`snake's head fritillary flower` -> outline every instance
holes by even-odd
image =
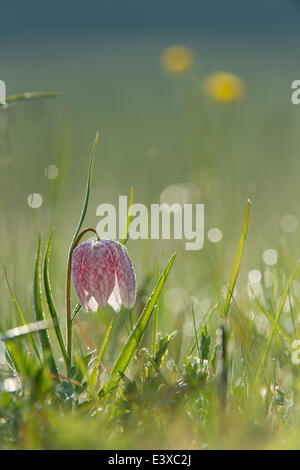
[[[130,259],[126,249],[123,245],[118,242],[111,240],[102,240],[100,241],[88,241],[81,244],[75,249],[72,258],[72,278],[76,293],[79,301],[85,311],[91,310],[96,312],[99,305],[103,308],[108,304],[117,312],[120,311],[122,303],[127,310],[134,306],[136,297],[136,282],[135,273]]]
[[[220,103],[228,104],[236,102],[242,99],[245,93],[245,84],[241,78],[231,73],[223,72],[216,72],[211,75],[204,80],[204,89],[208,96],[214,100]]]

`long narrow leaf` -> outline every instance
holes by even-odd
[[[73,322],[74,319],[81,309],[81,304],[79,303],[77,303],[73,310],[72,314],[71,315],[71,321]]]
[[[8,330],[4,333],[0,334],[0,341],[6,342],[25,335],[30,335],[31,333],[44,331],[51,326],[49,321],[43,320],[42,321],[38,321],[36,322],[30,323],[17,327],[11,328],[13,329]]]
[[[164,285],[175,259],[176,255],[175,253],[169,261],[150,297],[143,311],[116,361],[106,388],[108,390],[115,386],[121,378],[121,374],[125,374],[127,368],[138,348],[152,313],[158,298]]]
[[[59,93],[55,92],[24,92],[26,93],[15,95],[13,95],[6,97],[6,105],[3,106],[5,106],[14,104],[19,102],[32,100],[37,99],[50,98],[59,96]]]
[[[130,195],[130,200],[129,204],[127,220],[126,237],[122,240],[121,241],[122,244],[126,244],[127,241],[129,236],[129,231],[131,222],[133,217],[132,214],[133,196],[133,188],[131,188]]]
[[[89,164],[88,175],[85,197],[82,211],[80,217],[78,225],[74,234],[71,246],[72,247],[76,240],[84,221],[88,206],[89,199],[90,193],[91,183],[93,164],[95,156],[95,153],[97,146],[99,135],[97,131],[94,141],[93,145]]]
[[[158,326],[159,308],[159,298],[157,301],[155,315],[154,333],[153,340],[153,356],[155,356],[156,352],[157,336],[158,330]],[[161,260],[159,256],[158,278],[159,280],[160,274],[160,262]]]
[[[98,357],[96,363],[96,368],[99,367],[104,350],[105,347],[110,334],[110,333],[113,323],[114,318],[113,317],[109,325],[102,343]]]
[[[40,281],[41,273],[41,237],[39,237],[38,248],[36,258],[36,262],[35,266],[33,294],[34,294],[34,306],[36,321],[42,321],[45,319],[43,310],[42,306],[41,293],[41,285]],[[47,331],[42,329],[39,333],[41,343],[44,354],[49,359],[49,363],[50,373],[58,374],[57,368],[50,343]]]
[[[44,260],[44,267],[43,272],[45,292],[50,314],[52,318],[54,327],[56,334],[61,350],[67,369],[69,366],[69,362],[61,330],[58,317],[54,303],[51,288],[49,276],[49,263],[52,241],[54,232],[54,228],[50,234],[46,249]]]
[[[246,236],[248,228],[248,220],[249,222],[250,207],[251,203],[249,199],[248,202],[244,221],[243,228],[240,240],[237,254],[235,260],[230,280],[224,308],[224,316],[227,316],[231,300],[236,282],[240,267],[242,257],[245,243]]]

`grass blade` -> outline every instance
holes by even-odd
[[[257,379],[259,378],[263,369],[264,368],[267,357],[273,338],[275,332],[279,323],[280,318],[291,286],[293,280],[296,273],[298,269],[298,264],[297,264],[289,278],[283,295],[277,312],[274,320],[272,326],[271,332],[263,354],[262,359],[260,363],[257,375]]]
[[[93,164],[95,156],[95,153],[97,146],[99,135],[97,131],[94,141],[91,154],[89,165],[88,174],[85,197],[83,207],[79,221],[78,225],[74,234],[71,246],[72,247],[75,242],[83,224],[85,217],[87,211],[90,193],[91,183]]]
[[[254,301],[270,322],[273,326],[274,322],[274,318],[272,316],[260,301],[255,295],[253,291],[253,289],[251,289],[252,293],[254,297]],[[280,333],[290,345],[291,345],[293,341],[285,330],[277,323],[278,324],[275,324],[278,333]]]
[[[38,247],[36,259],[34,278],[34,306],[36,321],[41,321],[45,320],[42,306],[41,293],[41,285],[40,281],[41,275],[41,237],[39,237]],[[57,368],[50,343],[47,331],[45,329],[41,329],[39,333],[41,343],[44,354],[48,359],[49,363],[49,368],[51,373],[58,374]]]
[[[110,334],[110,333],[113,323],[114,318],[113,317],[109,325],[102,343],[98,357],[96,363],[96,369],[98,368],[103,354],[104,350],[105,347]]]
[[[194,304],[192,302],[192,309],[193,323],[195,338],[198,354],[199,358],[201,358],[200,346],[199,344],[197,330],[195,316],[194,308]]]
[[[157,337],[158,331],[158,325],[159,307],[159,300],[158,298],[156,306],[155,319],[154,329],[153,346],[153,356],[155,356],[156,352]],[[158,276],[158,280],[160,276],[160,256],[159,258]]]
[[[121,374],[125,374],[126,370],[138,347],[142,338],[156,303],[159,296],[176,257],[175,253],[169,261],[150,297],[143,311],[116,361],[106,388],[108,390],[115,386],[121,378]]]
[[[133,196],[133,188],[131,188],[130,195],[130,200],[129,204],[127,222],[126,237],[122,240],[121,241],[122,244],[126,244],[127,241],[129,236],[129,230],[131,222],[133,217],[132,214]]]
[[[73,322],[74,319],[81,309],[81,304],[79,303],[77,303],[73,310],[72,314],[71,315],[71,321]]]
[[[6,342],[22,336],[29,335],[31,335],[31,333],[44,331],[51,326],[49,321],[43,320],[39,321],[30,323],[17,327],[8,330],[4,333],[0,334],[0,341]]]
[[[54,303],[52,294],[50,281],[49,276],[49,262],[52,243],[53,236],[54,232],[54,228],[50,234],[46,249],[44,260],[44,267],[43,272],[45,292],[50,314],[53,321],[53,324],[60,347],[67,368],[69,368],[69,362],[61,330],[58,317]]]
[[[248,228],[248,220],[249,222],[250,207],[251,203],[249,199],[248,202],[244,221],[243,228],[240,240],[237,254],[235,260],[230,280],[224,308],[224,316],[227,317],[231,300],[236,282],[239,271],[240,266],[244,248],[246,236]]]
[[[60,93],[56,92],[24,92],[26,93],[15,95],[13,95],[6,97],[6,105],[2,105],[5,107],[8,105],[11,105],[20,102],[32,100],[37,99],[50,98],[59,96]]]

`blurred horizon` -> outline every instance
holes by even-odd
[[[80,0],[66,1],[53,0],[49,2],[34,0],[23,2],[19,0],[13,0],[1,4],[1,16],[5,19],[1,21],[0,36],[5,36],[10,39],[26,35],[58,34],[70,34],[73,30],[76,34],[113,33],[125,34],[159,32],[191,33],[217,35],[242,36],[258,34],[263,35],[289,36],[294,35],[298,38],[300,34],[298,16],[300,9],[300,2],[296,0],[255,0],[249,2],[242,2],[238,0],[212,0],[208,1],[190,0],[171,0],[144,2],[136,0],[129,0],[125,2],[121,0],[88,0],[83,4]]]

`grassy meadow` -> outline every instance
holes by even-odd
[[[59,92],[57,97],[17,102],[0,110],[0,332],[0,448],[5,449],[273,449],[299,447],[300,366],[297,351],[300,338],[300,309],[299,235],[300,113],[290,100],[290,84],[298,76],[291,43],[276,45],[269,39],[236,42],[227,38],[188,37],[184,45],[194,52],[193,64],[180,74],[162,69],[161,54],[179,41],[173,37],[87,38],[83,41],[59,38],[37,44],[29,39],[22,44],[0,45],[3,61],[0,78],[6,82],[8,96],[30,91]],[[128,240],[126,245],[137,276],[137,302],[131,312],[123,308],[117,315],[109,306],[95,314],[79,311],[73,319],[73,358],[68,370],[51,318],[51,306],[43,283],[49,281],[63,339],[66,335],[65,287],[68,252],[84,203],[92,144],[98,130],[99,140],[95,154],[88,207],[82,227],[97,227],[96,208],[103,202],[117,205],[119,195],[129,195],[132,186],[135,203],[184,202],[205,204],[205,242],[202,251],[185,251],[184,240]],[[224,103],[208,96],[203,85],[205,78],[220,70],[234,74],[244,82],[243,95],[233,103]],[[11,329],[46,318],[46,329],[24,333]],[[50,232],[55,226],[50,257],[45,252]],[[215,243],[209,230],[218,227],[223,237]],[[244,222],[248,198],[251,202],[248,227]],[[52,354],[42,341],[46,330]],[[243,254],[239,238],[247,233]],[[144,330],[137,320],[149,317]],[[72,308],[78,303],[72,287]],[[44,269],[44,262],[49,263],[49,278]],[[40,235],[41,249],[37,258]]]

